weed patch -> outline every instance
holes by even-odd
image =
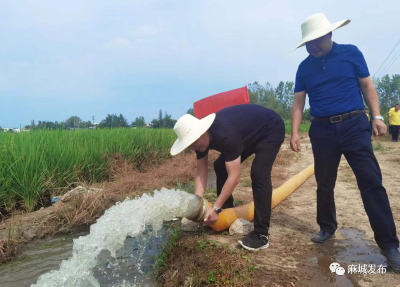
[[[2,240],[0,238],[0,265],[9,261],[15,256],[17,252],[17,248],[19,244],[18,241],[13,239],[13,234],[15,230],[15,226],[11,223],[8,229],[8,234],[7,238]]]
[[[375,151],[385,151],[385,149],[383,145],[379,142],[373,142],[372,144],[374,152]]]
[[[175,244],[170,249],[162,267],[157,272],[161,287],[162,286],[253,286],[253,276],[255,273],[256,267],[243,251],[239,251],[233,250],[215,241],[207,239],[206,236],[199,235],[197,236],[184,236]]]

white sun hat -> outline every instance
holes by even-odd
[[[333,23],[331,23],[323,13],[317,13],[309,17],[303,22],[301,26],[302,34],[302,40],[299,45],[289,52],[291,52],[298,48],[303,46],[307,42],[314,40],[323,36],[333,31],[346,25],[352,21],[348,19],[344,20]]]
[[[190,114],[186,114],[181,117],[176,123],[174,127],[174,130],[178,138],[173,145],[170,152],[172,156],[177,155],[188,147],[203,135],[210,127],[215,120],[216,114],[214,113],[207,116],[200,120]]]

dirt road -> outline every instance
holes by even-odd
[[[386,265],[385,258],[379,253],[379,249],[373,239],[373,235],[367,216],[365,212],[355,178],[346,160],[343,156],[339,168],[335,192],[338,226],[335,239],[322,245],[314,244],[310,239],[315,232],[319,231],[319,227],[316,222],[316,184],[314,176],[310,177],[298,190],[272,211],[270,235],[270,248],[257,253],[249,253],[252,259],[258,266],[256,278],[257,286],[392,286],[400,286],[400,275],[389,273],[381,274],[385,269],[378,270],[380,265]],[[384,182],[388,194],[398,231],[400,230],[400,186],[398,180],[400,169],[400,143],[392,143],[388,135],[379,139],[374,139],[375,153],[382,170]],[[309,140],[306,136],[302,141],[304,148],[300,154],[296,154],[288,150],[283,150],[278,160],[285,164],[277,164],[273,172],[273,185],[276,187],[309,165],[313,163],[312,149]],[[251,191],[249,173],[251,163],[244,163],[241,185],[234,192],[236,199],[246,202],[251,201]],[[376,274],[348,274],[348,268],[350,264],[356,265],[358,271],[359,266],[374,264]],[[241,237],[212,235],[213,239],[229,244],[234,248],[239,248],[236,241]],[[340,276],[330,272],[329,265],[333,262],[338,262],[346,271],[346,275]],[[374,270],[372,265],[367,270]],[[285,143],[287,148],[288,138]]]

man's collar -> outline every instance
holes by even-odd
[[[322,60],[327,58],[332,55],[336,55],[339,54],[340,50],[339,52],[340,49],[339,45],[336,43],[334,41],[331,49],[330,52],[327,53],[324,57],[320,58],[316,58],[312,56],[311,57],[311,62],[313,62],[313,61],[318,59]]]
[[[339,45],[337,43],[333,42],[333,45],[331,50],[328,54],[328,55],[331,54],[338,54],[340,49],[339,50]]]

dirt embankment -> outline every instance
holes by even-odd
[[[10,218],[0,221],[0,264],[12,258],[16,253],[18,245],[35,239],[38,239],[61,232],[68,232],[81,225],[88,225],[93,223],[110,207],[118,201],[122,201],[127,197],[133,198],[163,187],[169,188],[181,186],[193,180],[193,176],[196,165],[196,160],[193,154],[184,153],[167,160],[160,165],[144,167],[141,172],[136,170],[121,157],[115,157],[114,176],[110,182],[95,185],[90,187],[101,189],[101,192],[91,193],[84,193],[66,202],[57,202],[51,206],[31,213],[13,214]]]
[[[373,239],[373,234],[361,198],[354,175],[344,156],[340,163],[335,191],[338,225],[335,239],[321,245],[315,244],[309,239],[320,229],[316,221],[316,186],[315,177],[311,176],[299,189],[272,211],[270,234],[270,247],[257,253],[241,250],[236,242],[242,236],[231,236],[224,233],[218,233],[208,229],[201,231],[207,240],[215,241],[231,250],[235,250],[250,260],[257,267],[251,277],[251,283],[243,286],[363,286],[368,287],[377,286],[400,286],[400,275],[391,273],[388,269],[385,274],[378,274],[378,266],[386,263]],[[375,153],[383,173],[383,182],[388,194],[396,224],[398,230],[400,230],[400,186],[398,182],[398,173],[400,169],[400,144],[391,142],[390,135],[379,138],[374,138],[373,142]],[[287,138],[274,166],[272,175],[274,189],[314,162],[310,142],[305,135],[302,140],[303,148],[301,152],[297,154],[287,149],[289,142]],[[251,158],[243,163],[241,182],[234,192],[235,199],[245,203],[253,200],[252,196],[250,176]],[[362,265],[376,264],[375,274],[348,274],[348,268],[349,264]],[[334,262],[338,262],[347,271],[343,277],[330,272],[329,265]],[[191,277],[190,271],[184,268],[179,271]],[[164,275],[163,280],[169,281]],[[225,256],[221,253],[215,256]],[[201,256],[200,252],[194,256]],[[229,286],[227,285],[212,285],[216,286]],[[197,257],[191,259],[195,262]]]

